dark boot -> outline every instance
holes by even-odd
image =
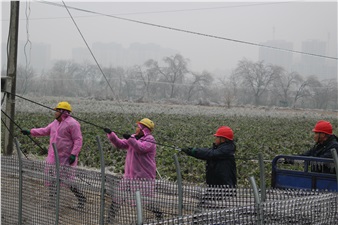
[[[71,190],[77,198],[78,199],[78,203],[77,208],[82,209],[83,209],[86,202],[86,197],[80,192],[79,191],[76,187],[72,187],[70,188]]]
[[[163,213],[162,212],[158,210],[154,210],[153,213],[154,213],[157,220],[163,220]]]
[[[155,217],[159,222],[159,220],[163,220],[163,213],[158,209],[159,208],[153,205],[148,205],[147,207],[149,211],[153,212],[155,216]]]
[[[109,224],[113,224],[115,221],[115,219],[119,211],[120,207],[121,206],[117,203],[112,201],[112,202],[109,209],[107,223]]]

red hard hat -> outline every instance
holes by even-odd
[[[313,130],[311,131],[315,132],[320,133],[325,133],[331,135],[332,135],[332,126],[330,122],[322,120],[321,120],[317,122]]]
[[[226,138],[230,140],[233,140],[234,135],[232,129],[230,127],[226,126],[222,126],[220,127],[219,127],[214,135],[214,136],[218,137],[222,137]]]

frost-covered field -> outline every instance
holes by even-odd
[[[16,111],[21,112],[50,112],[50,109],[44,107],[54,108],[59,101],[67,101],[72,105],[74,114],[82,112],[91,113],[89,112],[104,113],[110,112],[121,113],[128,113],[145,114],[149,113],[179,115],[208,115],[212,116],[217,115],[237,116],[262,117],[277,117],[281,118],[286,117],[321,118],[321,117],[337,119],[338,115],[337,111],[331,111],[307,109],[296,109],[272,107],[273,108],[265,107],[257,107],[251,106],[227,108],[223,106],[212,106],[190,105],[184,105],[157,103],[138,103],[115,101],[76,98],[44,97],[24,97],[34,102],[31,102],[17,97],[16,102]],[[44,106],[33,103],[36,102]]]
[[[204,183],[205,166],[203,161],[192,158],[177,152],[175,148],[196,147],[210,147],[214,139],[213,134],[216,128],[223,124],[229,126],[234,130],[237,147],[236,151],[238,184],[245,186],[249,185],[248,176],[252,175],[259,179],[259,167],[255,161],[258,153],[262,153],[265,160],[270,161],[279,154],[294,155],[301,153],[313,146],[313,127],[319,119],[326,119],[332,123],[335,135],[338,130],[338,113],[333,111],[258,107],[234,107],[229,109],[221,106],[182,105],[158,103],[156,104],[109,101],[100,101],[91,99],[50,97],[27,97],[27,100],[17,97],[16,102],[16,122],[21,127],[15,127],[15,132],[23,148],[29,153],[44,157],[47,153],[38,147],[34,142],[19,132],[21,128],[43,127],[50,123],[54,117],[51,108],[55,107],[59,101],[69,101],[73,108],[73,116],[80,121],[83,135],[83,149],[80,155],[80,164],[86,167],[97,168],[100,164],[96,140],[97,135],[101,138],[106,166],[112,168],[112,172],[122,175],[124,168],[125,153],[114,148],[106,137],[103,127],[108,127],[114,131],[121,137],[123,133],[134,132],[134,122],[146,116],[155,121],[156,127],[153,133],[157,143],[156,163],[162,176],[174,180],[176,175],[173,159],[173,154],[180,154],[182,175],[184,180],[192,182]],[[49,143],[48,137],[34,138],[39,141],[43,147],[47,147]],[[271,178],[271,164],[266,162],[267,179]],[[3,133],[5,128],[1,126]]]

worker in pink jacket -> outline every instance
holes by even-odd
[[[153,196],[154,192],[156,173],[156,163],[155,159],[156,153],[156,143],[154,138],[151,133],[154,128],[154,122],[147,118],[145,118],[137,123],[135,134],[123,134],[123,139],[118,138],[117,135],[108,128],[104,128],[108,138],[113,145],[118,149],[127,150],[124,169],[124,176],[120,183],[119,191],[129,192],[133,196],[136,190],[139,190],[142,196]],[[114,197],[108,219],[108,222],[115,217],[120,207],[121,200],[118,196]],[[162,213],[153,207],[150,210],[154,212],[156,217],[158,218],[162,217]]]
[[[76,168],[78,161],[78,156],[81,150],[82,146],[82,135],[80,125],[75,119],[70,116],[72,110],[71,105],[67,102],[59,102],[55,109],[55,120],[47,126],[43,128],[34,128],[30,130],[22,130],[21,132],[25,135],[31,135],[35,137],[46,136],[50,136],[50,142],[48,150],[48,155],[46,159],[47,165],[46,169],[49,174],[53,174],[52,169],[55,164],[55,157],[53,148],[52,144],[55,143],[58,153],[59,161],[61,167],[69,166],[75,168]],[[85,195],[84,197],[74,185],[70,185],[71,190],[79,200],[78,205],[79,208],[83,208],[84,204],[86,201]],[[60,169],[60,175],[62,179],[67,179],[73,180],[74,176],[74,170]],[[54,195],[55,190],[52,190],[52,185],[46,182],[47,186],[51,187],[52,192],[54,192],[49,195]]]
[[[136,131],[133,135],[125,134],[123,135],[124,139],[119,139],[115,133],[108,128],[104,129],[110,142],[119,149],[123,149],[127,150],[127,153],[125,161],[124,174],[124,178],[147,178],[156,179],[156,164],[155,160],[156,152],[156,145],[155,140],[151,133],[154,127],[154,123],[149,119],[145,118],[137,123]]]

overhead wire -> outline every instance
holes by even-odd
[[[154,14],[173,13],[182,12],[201,11],[210,10],[214,10],[232,8],[236,8],[251,7],[268,5],[283,4],[289,3],[293,1],[284,1],[282,2],[267,2],[250,4],[246,4],[227,6],[206,7],[196,8],[179,9],[169,10],[146,11],[140,12],[134,12],[118,13],[114,13],[114,15],[126,16],[127,15],[133,15]],[[31,18],[31,20],[44,20],[63,19],[67,19],[70,17],[39,17],[37,18]],[[40,0],[36,1],[36,2],[53,5],[57,6],[62,7],[61,5],[55,4],[52,2]],[[103,15],[95,15],[91,16],[75,16],[75,18],[86,18],[102,16]],[[0,21],[9,21],[6,19],[0,19]]]
[[[83,35],[76,22],[72,16],[66,4],[62,1],[67,11],[76,27],[82,38],[90,52],[100,70],[106,81],[111,90],[116,97],[118,103],[124,113],[124,116],[127,120],[129,125],[130,124],[131,126],[131,123],[127,116],[125,116],[126,114],[124,110],[124,109],[121,104],[118,96],[116,95],[115,94],[111,86],[102,70],[94,55],[85,39]],[[161,176],[157,169],[156,170],[156,171],[160,177],[162,177]],[[148,142],[150,142],[156,144],[155,142],[152,142],[148,140]]]
[[[94,60],[104,78],[113,94],[115,96],[119,106],[120,106],[125,116],[125,112],[124,109],[121,105],[121,103],[119,99],[118,95],[116,95],[106,76],[103,71],[96,58],[88,44],[85,38],[82,33],[73,17],[64,1],[62,1],[68,13],[77,29],[80,35],[85,43],[86,46]],[[128,123],[129,124],[131,125],[131,123],[128,117],[124,116]]]
[[[144,22],[139,20],[129,19],[113,15],[102,13],[92,11],[75,7],[68,6],[67,9],[68,11],[68,8],[84,12],[100,15],[126,21],[140,24],[145,25],[161,28],[176,31],[201,36],[212,38],[244,44],[255,46],[277,50],[295,53],[317,57],[329,59],[338,60],[338,58],[336,57],[323,55],[300,51],[282,48],[267,45],[236,39],[224,37],[193,31],[178,28],[161,25],[147,22]],[[48,2],[44,1],[39,1],[42,3],[48,4],[60,7],[62,7],[62,5],[55,3]]]
[[[23,129],[7,114],[1,109],[1,112],[16,126],[21,130]],[[44,151],[45,149],[41,146],[39,142],[35,141],[32,137],[28,136],[40,149]],[[2,121],[4,124],[6,128],[9,132],[13,138],[15,137],[14,134],[12,134],[7,126],[3,120]],[[26,157],[28,159],[27,155],[22,151],[21,151]]]
[[[108,84],[114,95],[116,95],[115,94],[111,86],[103,72],[100,66],[91,50],[88,45],[85,39],[80,30],[71,14],[68,9],[68,8],[64,2],[63,1],[64,6],[67,10],[75,25],[88,48],[94,59],[100,70]],[[164,145],[164,144],[157,143],[157,144],[168,147],[180,150],[181,149],[175,146]],[[94,126],[97,126],[98,128],[98,125],[96,125],[87,121],[81,120],[82,119],[76,118],[78,119],[81,121],[85,122]],[[117,99],[120,105],[120,103],[118,97],[117,98]],[[124,111],[123,107],[121,105],[122,110]],[[38,104],[41,106],[43,106],[44,105]],[[136,21],[132,20],[130,20],[134,22]],[[119,19],[123,19],[125,18],[121,18]],[[73,7],[72,7],[70,8],[75,8]],[[146,23],[144,24],[149,24],[147,23]],[[99,128],[104,128],[102,127],[101,127]],[[129,122],[128,118],[127,119]],[[128,20],[127,18],[126,20]],[[138,22],[140,22],[139,20]],[[142,21],[141,23],[143,23]],[[32,100],[31,102],[33,102]],[[77,117],[73,117],[75,118]]]
[[[15,96],[27,101],[32,102],[30,103],[36,104],[40,106],[48,109],[51,110],[55,111],[55,109],[44,105],[40,103],[34,101],[26,98],[22,96],[15,94],[9,93],[11,92],[7,92],[7,94],[11,95],[15,95]],[[103,130],[106,127],[98,125],[80,118],[75,116],[71,115],[73,118],[84,123],[88,124],[101,129]],[[166,147],[172,148],[175,149],[179,149],[178,147],[170,145],[163,144],[146,140],[146,142],[152,143]],[[114,133],[122,135],[124,133],[119,132],[114,130]]]

